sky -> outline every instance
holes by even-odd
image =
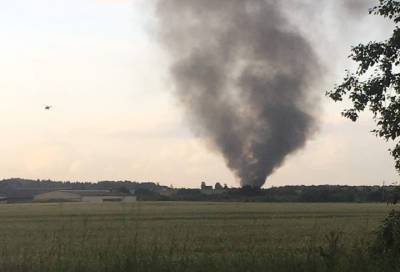
[[[198,187],[202,181],[226,183],[230,186],[238,186],[238,181],[225,165],[224,159],[191,132],[182,107],[172,94],[173,84],[168,72],[170,61],[156,38],[157,19],[154,13],[154,1],[135,0],[15,0],[0,2],[0,109],[0,178],[18,177],[76,181],[123,180],[150,181],[177,187]],[[345,68],[353,68],[347,59],[352,45],[371,40],[382,40],[390,34],[390,25],[381,19],[362,15],[367,12],[351,13],[332,3],[310,7],[312,0],[292,0],[296,4],[287,9],[299,30],[305,33],[326,65],[324,76],[319,87],[321,91],[320,130],[303,149],[289,156],[285,163],[267,181],[266,187],[289,185],[333,184],[370,185],[395,182],[399,179],[394,169],[394,163],[387,150],[391,146],[369,132],[375,127],[369,114],[364,114],[357,124],[340,116],[343,105],[335,104],[324,97],[324,93],[342,80]],[[46,104],[53,105],[52,111],[43,110]]]

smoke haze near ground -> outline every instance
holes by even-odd
[[[303,147],[311,136],[317,131],[318,123],[315,114],[319,106],[318,96],[322,91],[315,87],[320,79],[323,69],[315,50],[299,28],[291,24],[280,1],[265,0],[159,0],[157,11],[159,19],[159,33],[161,42],[172,58],[171,74],[175,84],[176,95],[185,109],[194,131],[224,156],[227,165],[238,177],[242,186],[262,187],[269,176],[284,162],[287,156]],[[341,2],[346,11],[355,15],[368,1],[355,0]]]

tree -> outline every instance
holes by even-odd
[[[352,48],[352,52],[350,58],[358,64],[358,69],[354,72],[346,71],[347,75],[344,79],[342,84],[338,85],[331,91],[326,92],[328,96],[335,101],[343,101],[346,97],[352,102],[352,106],[342,112],[343,116],[350,119],[354,122],[358,120],[360,112],[369,109],[373,114],[373,118],[376,123],[377,127],[373,132],[379,137],[383,138],[387,141],[391,140],[396,141],[396,146],[390,151],[396,162],[396,169],[400,171],[400,68],[400,2],[392,0],[379,0],[379,4],[370,10],[370,14],[378,15],[387,18],[393,22],[395,27],[392,36],[384,42],[370,42],[367,44],[360,44]]]
[[[129,189],[123,186],[120,187],[115,190],[118,191],[120,193],[129,194],[131,193]]]
[[[223,188],[223,186],[218,182],[216,183],[214,188],[216,189],[214,190],[222,190]]]

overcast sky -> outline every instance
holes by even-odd
[[[182,110],[177,101],[171,94],[172,85],[168,72],[169,61],[159,45],[155,34],[157,23],[153,10],[153,1],[135,0],[15,0],[0,2],[0,117],[0,178],[19,177],[64,180],[125,180],[152,181],[167,185],[194,187],[205,181],[213,184],[217,181],[237,186],[237,181],[225,165],[223,158],[205,145],[202,140],[192,135]],[[293,5],[288,5],[286,12],[292,13],[293,22],[313,43],[326,66],[325,78],[320,79],[321,96],[323,100],[320,117],[321,125],[319,133],[300,151],[290,156],[282,167],[269,178],[266,186],[305,184],[334,184],[369,185],[397,181],[393,161],[386,149],[391,146],[368,132],[374,128],[369,115],[363,116],[359,123],[353,123],[339,116],[343,105],[337,105],[323,97],[324,92],[340,81],[345,68],[351,68],[351,63],[346,60],[351,46],[363,41],[383,39],[390,34],[390,26],[378,18],[362,15],[368,13],[362,5],[354,5],[351,10],[342,8],[338,1],[315,4],[307,0],[290,0]],[[46,103],[55,107],[50,111],[43,110]]]

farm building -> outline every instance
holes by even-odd
[[[121,202],[130,203],[136,201],[136,196],[105,190],[59,190],[57,191],[47,192],[34,196],[34,201],[37,202],[87,202],[91,203],[114,202]]]
[[[6,204],[8,201],[7,197],[3,196],[0,196],[0,204]]]

